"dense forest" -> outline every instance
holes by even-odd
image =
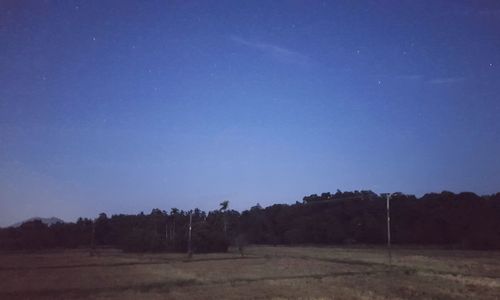
[[[207,213],[199,210],[185,211],[173,208],[169,212],[155,208],[148,214],[108,216],[102,212],[95,220],[81,218],[75,223],[60,223],[49,226],[39,221],[30,221],[19,226],[0,229],[0,249],[7,250],[113,246],[130,252],[157,251],[184,252],[188,250],[190,217],[192,226],[191,237],[192,251],[196,253],[226,251],[231,244],[240,247],[248,243],[257,244],[381,244],[387,241],[386,197],[370,191],[338,192],[310,195],[292,205],[278,204],[263,208],[258,204],[242,212],[229,209],[227,200],[220,204],[220,208]],[[448,247],[470,249],[500,249],[500,193],[488,196],[479,196],[473,193],[456,194],[444,191],[440,193],[429,193],[420,198],[400,193],[391,194],[391,234],[393,244],[420,245],[436,245]]]

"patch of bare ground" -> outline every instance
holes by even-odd
[[[109,249],[101,250],[98,256],[91,257],[86,250],[58,251],[31,253],[10,253],[0,255],[0,299],[233,299],[445,299],[500,299],[500,254],[495,252],[453,251],[430,249],[394,249],[392,264],[388,261],[385,249],[370,247],[359,248],[325,247],[285,247],[253,246],[246,249],[247,255],[242,258],[236,251],[222,254],[195,255],[191,260],[183,254],[131,254]]]

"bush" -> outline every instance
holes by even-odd
[[[212,231],[207,227],[203,227],[199,228],[193,232],[192,246],[195,253],[223,252],[227,252],[229,246],[229,242],[222,231]]]
[[[136,228],[134,228],[131,232],[125,239],[125,240],[121,248],[125,251],[134,252],[156,252],[164,250],[164,244],[162,238],[163,237],[154,231]]]

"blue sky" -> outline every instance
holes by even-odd
[[[238,211],[256,204],[293,203],[305,195],[330,191],[371,189],[377,192],[399,191],[419,195],[436,190],[471,191],[481,194],[499,192],[500,180],[500,98],[500,2],[490,1],[313,1],[106,1],[1,1],[0,6],[0,227],[33,216],[55,216],[74,221],[78,216],[91,217],[100,214],[149,212],[152,208],[213,209],[225,198]]]

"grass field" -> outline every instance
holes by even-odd
[[[222,254],[195,255],[190,261],[182,254],[130,254],[111,249],[100,250],[99,255],[90,257],[88,251],[80,250],[25,253],[2,253],[0,257],[0,299],[65,299],[80,298],[103,299],[219,299],[223,298],[276,299],[300,298],[305,299],[500,299],[500,252],[463,251],[399,248],[393,250],[392,264],[390,266],[385,248],[292,247],[252,246],[245,249],[245,258],[235,251]]]

